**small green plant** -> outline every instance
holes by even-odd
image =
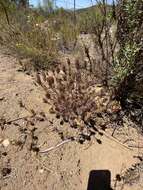
[[[120,46],[120,48],[116,57],[114,64],[114,75],[112,81],[114,86],[117,90],[117,96],[119,96],[122,98],[126,98],[128,95],[130,90],[134,88],[135,84],[134,82],[136,76],[138,72],[137,70],[139,59],[141,59],[141,54],[143,46],[142,43],[142,39],[141,41],[142,36],[140,27],[142,22],[143,14],[142,7],[143,9],[143,1],[138,0],[134,1],[129,0],[125,1],[119,1],[119,7],[118,14],[119,14],[118,18],[117,35],[118,42]]]

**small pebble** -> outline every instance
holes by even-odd
[[[39,173],[42,174],[44,171],[44,169],[39,169]]]
[[[4,100],[4,97],[0,97],[0,101]]]
[[[7,139],[5,139],[2,143],[2,144],[4,147],[8,147],[10,143],[11,142]]]

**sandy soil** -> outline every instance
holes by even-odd
[[[90,142],[86,142],[82,145],[74,141],[65,144],[47,153],[48,154],[39,153],[39,150],[44,150],[61,142],[62,142],[61,137],[66,138],[75,133],[74,129],[69,128],[68,124],[60,125],[60,120],[56,119],[55,115],[49,113],[50,105],[49,105],[43,101],[44,95],[45,95],[43,89],[36,84],[33,77],[22,72],[17,60],[9,55],[4,54],[1,50],[0,55],[0,189],[5,190],[87,190],[88,181],[90,170],[109,170],[111,173],[111,184],[113,189],[120,190],[142,190],[143,188],[142,184],[137,178],[133,184],[124,184],[123,181],[119,182],[116,181],[116,175],[124,173],[130,168],[139,163],[139,159],[135,157],[143,153],[138,151],[138,149],[130,149],[123,145],[123,141],[126,141],[131,138],[134,143],[137,144],[142,141],[142,137],[138,135],[136,129],[127,127],[117,130],[115,136],[118,140],[110,137],[111,130],[107,130],[105,135],[93,137]],[[101,140],[102,144],[98,144],[96,138]]]

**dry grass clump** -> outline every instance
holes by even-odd
[[[61,66],[57,67],[54,71],[46,73],[47,72],[43,72],[37,75],[37,82],[46,90],[46,95],[45,102],[50,102],[52,105],[52,112],[56,113],[56,117],[61,119],[60,125],[63,125],[67,121],[72,128],[76,128],[80,132],[76,134],[78,142],[82,143],[86,140],[90,140],[91,136],[95,134],[94,121],[91,119],[97,107],[96,102],[94,98],[94,92],[92,92],[91,87],[96,83],[96,78],[93,73],[88,70],[88,66],[86,64],[81,66],[78,60],[73,65],[68,58],[66,66]],[[92,123],[92,127],[88,127],[91,121]]]
[[[100,136],[100,129],[105,128],[106,124],[110,120],[108,117],[111,114],[116,113],[120,111],[120,105],[118,102],[110,100],[110,95],[109,91],[106,87],[101,84],[98,84],[96,75],[94,74],[94,70],[91,69],[91,65],[87,62],[81,63],[77,59],[73,65],[68,58],[66,65],[61,65],[51,71],[45,72],[43,71],[37,74],[37,83],[42,86],[46,93],[46,96],[44,100],[45,103],[50,103],[52,106],[49,112],[56,114],[56,117],[61,120],[60,124],[62,125],[66,122],[73,128],[77,128],[77,137],[79,142],[82,143],[86,140],[90,140],[92,135],[99,134]],[[101,143],[98,138],[98,143]],[[105,118],[106,114],[108,118]]]
[[[89,70],[88,71],[87,65],[81,66],[78,60],[76,61],[74,65],[71,65],[71,63],[69,59],[67,61],[67,65],[65,66],[57,67],[53,72],[46,74],[48,73],[42,72],[40,76],[39,74],[37,77],[38,81],[39,84],[43,86],[47,93],[46,96],[48,100],[51,100],[54,106],[55,111],[62,117],[64,121],[69,122],[72,127],[77,127],[77,125],[80,125],[80,128],[83,124],[82,121],[86,121],[88,119],[89,115],[93,115],[92,114],[96,108],[96,103],[92,95],[94,93],[90,91],[90,87],[95,84],[96,80],[96,78],[93,73]]]

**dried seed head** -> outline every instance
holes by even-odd
[[[67,71],[65,66],[64,65],[62,69],[65,74],[66,74],[66,70]]]
[[[75,66],[78,71],[80,68],[80,64],[78,58],[75,62]]]
[[[51,99],[51,97],[50,93],[47,92],[46,94],[46,98]]]
[[[57,119],[60,119],[60,114],[57,113],[56,116]]]
[[[54,107],[51,107],[49,110],[50,115],[51,114],[55,114],[56,113]]]
[[[37,83],[40,85],[42,85],[41,79],[39,74],[37,72],[36,77]]]
[[[64,81],[67,81],[67,76],[66,75],[63,77]]]
[[[60,72],[60,68],[58,66],[56,69],[57,74],[58,73]]]
[[[54,84],[54,77],[53,76],[49,76],[47,79],[49,86],[52,88]]]
[[[87,67],[87,61],[85,59],[83,67],[86,71]]]
[[[86,45],[84,48],[86,56],[87,55],[88,57],[89,53],[89,49]]]
[[[43,98],[43,102],[46,103],[48,103],[48,100],[45,98]]]
[[[67,60],[68,65],[71,65],[70,59],[68,57]]]
[[[45,72],[42,72],[42,76],[44,81],[46,81],[46,76]]]

